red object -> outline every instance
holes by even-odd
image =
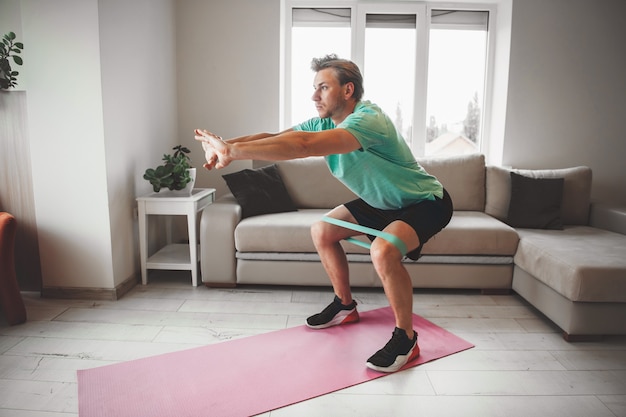
[[[123,417],[252,416],[388,375],[371,370],[365,366],[367,359],[387,342],[395,326],[392,310],[388,307],[361,313],[359,323],[319,330],[301,326],[167,354],[91,369],[78,371],[79,416],[84,417],[109,416]],[[414,327],[417,331],[421,353],[417,360],[407,363],[405,369],[471,348],[473,345],[421,317],[414,315]]]
[[[13,325],[22,323],[26,321],[26,311],[17,281],[15,269],[15,259],[14,252],[17,223],[15,217],[6,212],[0,212],[0,305],[9,325]]]

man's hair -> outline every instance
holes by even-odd
[[[357,65],[351,61],[345,59],[341,59],[335,54],[330,54],[320,58],[314,58],[311,63],[311,69],[316,72],[329,68],[333,69],[337,77],[339,82],[342,86],[350,82],[352,82],[354,86],[354,91],[352,96],[356,101],[360,101],[364,92],[362,75]]]

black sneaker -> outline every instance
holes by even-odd
[[[366,364],[368,368],[381,372],[395,372],[401,368],[407,363],[417,358],[420,354],[420,350],[417,341],[417,332],[414,332],[414,339],[409,339],[405,331],[396,327],[389,342],[384,347],[369,358]]]
[[[338,325],[357,322],[359,321],[359,315],[356,309],[357,304],[354,300],[350,305],[346,306],[341,303],[341,300],[336,295],[333,302],[329,305],[320,313],[310,316],[306,321],[307,326],[314,329],[322,329]]]

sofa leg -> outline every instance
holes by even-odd
[[[600,341],[605,337],[602,335],[576,335],[568,334],[567,332],[563,332],[563,336],[564,340],[570,343],[587,342],[596,342]]]

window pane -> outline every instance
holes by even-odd
[[[416,19],[415,15],[368,15],[366,17],[364,64],[363,72],[365,91],[364,98],[377,104],[387,113],[409,145],[412,141],[413,115],[414,109],[415,55]]]
[[[292,49],[291,54],[291,121],[287,121],[291,126],[312,118],[318,116],[311,98],[313,94],[313,82],[314,74],[310,68],[312,59],[334,53],[341,58],[351,59],[351,42],[350,9],[293,9],[293,26],[291,32]]]
[[[464,154],[478,152],[480,147],[484,97],[487,30],[465,29],[457,29],[453,24],[444,29],[439,29],[434,25],[430,32],[427,108],[426,145],[426,155]]]

